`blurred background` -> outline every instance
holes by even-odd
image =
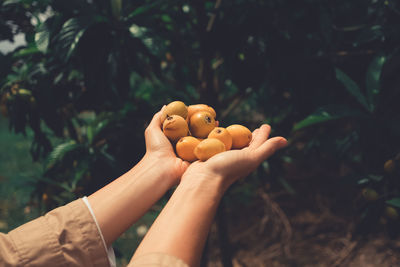
[[[400,3],[394,0],[297,0],[171,1],[149,0],[7,0],[0,3],[0,231],[6,232],[54,208],[91,193],[113,180],[133,166],[144,154],[144,130],[154,113],[173,100],[181,100],[188,104],[205,103],[215,108],[222,127],[238,122],[253,130],[264,122],[272,125],[272,134],[288,137],[289,146],[264,163],[253,174],[237,183],[228,191],[218,211],[203,255],[202,266],[400,266],[399,216],[400,198]],[[119,266],[125,266],[143,236],[167,200],[167,195],[140,221],[129,229],[114,245]]]

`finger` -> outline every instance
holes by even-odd
[[[145,132],[145,137],[146,147],[149,148],[151,143],[160,142],[165,142],[165,135],[162,134],[162,123],[161,118],[162,112],[165,107],[165,104],[162,109],[154,115],[150,123],[146,129]]]
[[[259,130],[254,138],[254,140],[251,145],[251,148],[256,148],[260,146],[268,139],[271,129],[270,125],[264,124],[259,128]]]
[[[166,106],[164,105],[161,110],[154,115],[151,122],[150,123],[148,127],[150,127],[161,128],[162,123],[161,119],[162,113]]]
[[[249,144],[249,147],[252,148],[252,143],[254,142],[255,138],[258,134],[259,130],[259,128],[255,129],[252,133],[252,138]]]
[[[287,145],[287,141],[285,138],[281,137],[274,137],[267,140],[260,146],[256,149],[256,155],[259,161],[261,162],[273,155],[276,151],[286,146]]]

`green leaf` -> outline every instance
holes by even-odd
[[[41,52],[46,53],[48,48],[50,36],[50,32],[48,28],[46,23],[44,23],[40,25],[38,30],[36,34],[35,35],[35,42],[37,47]]]
[[[92,124],[91,126],[90,124],[87,128],[87,133],[88,143],[91,144],[93,140],[94,135],[93,130]]]
[[[360,184],[365,184],[369,182],[369,180],[370,179],[364,178],[359,180],[358,179],[357,184],[362,185]]]
[[[71,56],[74,52],[81,38],[89,27],[95,23],[100,22],[105,20],[105,18],[98,16],[81,16],[79,17],[71,18],[64,23],[59,33],[56,38],[58,47],[59,47],[61,53],[61,57],[63,57],[65,61],[68,61]]]
[[[151,1],[150,4],[144,5],[138,7],[132,12],[127,16],[126,20],[129,22],[134,18],[141,15],[145,15],[147,16],[146,12],[154,10],[154,11],[159,10],[159,8],[158,6],[166,3],[165,1],[161,0],[157,0],[155,1]],[[173,2],[172,4],[170,0],[168,3],[172,6]]]
[[[400,198],[394,198],[385,202],[388,204],[399,208],[400,208]]]
[[[301,121],[295,124],[293,129],[294,131],[313,125],[321,123],[346,117],[356,117],[361,116],[364,114],[358,110],[352,109],[344,106],[334,105],[330,105],[328,106],[322,107],[318,109],[313,113]]]
[[[21,2],[21,0],[8,0],[4,1],[2,5],[4,6],[12,4],[17,4]]]
[[[42,52],[36,47],[29,47],[22,49],[14,53],[13,56],[14,58],[18,58],[27,56],[39,53]]]
[[[47,160],[47,165],[46,163],[47,168],[51,168],[55,164],[63,159],[66,154],[80,147],[81,146],[74,141],[70,141],[56,146],[50,154]]]
[[[361,91],[358,85],[348,76],[342,71],[337,68],[335,69],[336,73],[336,78],[343,83],[343,84],[349,93],[353,95],[357,100],[366,110],[371,112],[372,111],[370,106],[365,96]]]
[[[381,175],[377,175],[369,174],[367,177],[367,179],[372,180],[376,182],[378,182],[382,180],[383,178],[383,176]]]
[[[380,89],[380,79],[383,66],[387,59],[385,55],[380,54],[373,58],[373,59],[368,68],[366,78],[366,84],[367,94],[368,100],[371,106],[371,110],[374,111],[375,109],[375,105],[377,101],[377,97],[379,93]]]

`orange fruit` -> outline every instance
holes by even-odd
[[[191,116],[200,111],[206,111],[210,113],[215,120],[216,116],[216,113],[214,109],[210,106],[203,104],[196,104],[194,105],[189,105],[188,108],[188,118],[189,120]]]
[[[173,116],[168,116],[165,120],[163,124],[163,131],[164,133],[168,138],[171,142],[175,142],[179,140],[182,137],[187,136],[189,131],[188,126],[186,120],[182,117],[178,115],[171,115]]]
[[[215,138],[223,142],[225,146],[226,150],[230,150],[232,146],[232,137],[228,131],[225,128],[221,127],[216,127],[209,133],[208,138]]]
[[[376,201],[379,197],[379,195],[374,189],[370,188],[364,188],[363,190],[362,188],[362,193],[363,197],[368,201],[372,201],[370,202]]]
[[[214,138],[209,138],[211,139],[206,139],[200,142],[196,147],[194,151],[194,153],[199,160],[204,161],[208,160],[208,159],[217,154],[226,151],[224,143],[219,140]]]
[[[197,159],[196,154],[195,156],[194,151],[196,147],[200,142],[201,141],[196,138],[191,136],[187,136],[180,138],[178,142],[176,144],[176,151],[179,157],[184,160],[190,162],[196,161]]]
[[[228,127],[226,129],[232,137],[232,149],[240,149],[246,147],[250,142],[252,138],[252,134],[250,130],[246,127],[241,125],[236,124]]]
[[[200,138],[206,138],[211,131],[215,128],[215,120],[209,112],[203,111],[199,111],[194,114],[190,117],[189,124],[190,131],[193,136]]]
[[[390,174],[394,173],[396,166],[394,165],[396,165],[394,160],[390,159],[391,160],[387,160],[384,164],[384,171],[389,174]]]
[[[173,101],[167,105],[163,111],[161,118],[162,122],[169,116],[176,115],[178,115],[185,119],[187,118],[188,113],[188,109],[186,105],[181,101]]]
[[[386,216],[387,217],[391,219],[396,220],[399,216],[398,212],[397,211],[394,207],[388,206],[387,206],[384,211]]]

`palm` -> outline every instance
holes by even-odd
[[[253,132],[252,140],[249,146],[240,150],[231,150],[216,155],[204,162],[197,161],[191,164],[183,176],[188,177],[197,177],[200,175],[212,179],[216,177],[220,177],[224,179],[228,185],[240,178],[245,176],[252,172],[259,164],[274,153],[278,149],[286,145],[286,140],[281,137],[276,137],[269,139],[268,138],[270,131],[270,126],[264,125]]]

